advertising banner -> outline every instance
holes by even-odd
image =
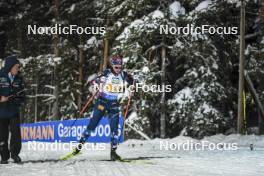
[[[85,117],[84,119],[72,120],[54,121],[36,122],[38,123],[21,124],[21,130],[22,142],[34,141],[45,142],[78,142],[83,132],[86,128],[89,123],[90,119]],[[87,142],[96,143],[109,143],[111,138],[111,129],[109,123],[108,117],[103,117],[96,128],[94,132],[92,132]],[[119,137],[119,142],[123,142],[124,138],[122,133],[123,125],[123,117],[119,117],[119,127],[118,131]]]

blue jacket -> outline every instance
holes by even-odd
[[[122,72],[120,73],[124,82],[125,80],[129,85],[133,85],[133,81],[137,81],[133,79],[131,75],[124,71],[120,71]],[[98,85],[100,82],[100,77],[108,77],[110,73],[113,73],[113,70],[111,69],[105,69],[101,75],[100,74],[96,80],[95,78],[95,81]]]
[[[18,75],[14,77],[12,84],[8,74],[14,65],[19,63],[15,56],[11,56],[6,58],[5,65],[0,71],[0,96],[7,96],[5,97],[11,96],[7,102],[0,102],[0,119],[7,118],[14,118],[19,116],[19,113],[21,104],[25,99],[25,93],[20,91],[24,90],[24,83],[22,77]]]
[[[125,84],[123,83],[127,82],[129,86],[133,84],[133,79],[127,72],[123,71],[122,70],[119,74],[115,74],[113,70],[111,69],[106,69],[95,81],[95,83],[100,84],[101,80],[101,77],[104,77],[105,81],[104,79],[105,84],[103,85],[106,87],[101,87],[99,93],[99,97],[110,101],[118,101],[119,98],[118,98],[121,93],[121,96],[124,92],[114,92],[107,90],[107,86],[109,86],[113,84],[120,86],[125,86]],[[125,91],[123,90],[125,89],[121,90],[119,91]],[[107,84],[109,85],[106,85]]]

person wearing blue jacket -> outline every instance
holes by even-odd
[[[20,120],[20,108],[21,104],[25,99],[24,87],[24,83],[22,78],[19,73],[20,67],[20,63],[16,56],[10,56],[5,59],[4,67],[0,71],[0,146],[1,164],[7,164],[10,157],[14,160],[15,163],[20,163],[21,159],[19,155],[21,148],[21,143]],[[9,130],[11,134],[10,145],[10,149],[8,148]]]
[[[96,101],[95,105],[93,109],[93,114],[89,124],[88,124],[87,128],[82,135],[78,146],[73,153],[74,155],[78,154],[81,150],[83,145],[88,139],[97,126],[102,117],[107,113],[109,118],[110,123],[111,135],[111,150],[110,157],[112,161],[118,160],[122,160],[120,156],[116,152],[119,141],[118,130],[119,118],[121,113],[120,100],[123,96],[125,92],[124,85],[133,85],[134,81],[131,75],[126,72],[122,70],[123,62],[123,57],[119,55],[115,55],[110,59],[111,65],[111,69],[106,69],[100,77],[93,82],[100,87],[99,90],[99,95]],[[99,86],[102,85],[102,87]]]

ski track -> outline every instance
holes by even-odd
[[[225,175],[240,176],[264,176],[264,149],[260,147],[252,151],[245,147],[240,148],[236,151],[191,151],[159,150],[159,146],[158,143],[150,142],[144,142],[144,146],[138,145],[131,147],[125,143],[119,146],[118,153],[125,158],[129,158],[148,157],[144,160],[138,160],[130,162],[115,162],[109,161],[109,149],[102,151],[83,151],[83,153],[67,161],[58,161],[61,157],[69,152],[63,151],[35,151],[27,150],[27,145],[23,143],[23,149],[21,153],[21,156],[25,162],[24,164],[19,164],[11,163],[7,165],[0,165],[0,176],[26,176],[77,176],[136,176],[170,176],[174,175],[181,176],[202,176],[206,175],[221,176]]]

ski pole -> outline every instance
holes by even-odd
[[[123,137],[125,140],[125,121],[127,117],[128,113],[132,98],[132,93],[129,97],[125,112],[124,116],[124,120],[122,130],[124,136]],[[135,80],[133,80],[133,86],[135,84]]]
[[[100,84],[99,82],[99,87],[96,91],[92,96],[93,97],[90,97],[85,105],[80,112],[80,116],[82,116],[89,106],[95,97],[98,93],[100,89]],[[88,82],[88,84],[92,83],[94,81],[99,78],[100,79],[103,75],[102,74],[100,75],[94,79]]]
[[[128,104],[127,104],[124,116],[124,121],[127,117],[129,108],[131,103],[132,95],[130,95],[128,100]],[[133,86],[135,82],[133,79]]]
[[[93,97],[90,97],[85,105],[82,109],[80,113],[80,115],[81,117],[90,105],[94,99],[95,97],[98,93],[100,89],[98,88],[96,92],[91,96]],[[69,133],[69,132],[75,124],[78,118],[76,116],[76,118],[72,124],[71,124],[69,129],[68,127],[68,129],[63,135],[64,138],[65,136],[65,135]],[[102,77],[104,75],[101,75],[92,80],[87,83],[89,84],[95,80]]]
[[[97,93],[95,93],[90,97],[85,105],[82,109],[80,113],[80,115],[81,117],[90,105],[96,95],[98,94],[99,90],[99,89],[95,92]]]
[[[90,105],[94,99],[94,98],[97,94],[99,92],[99,88],[88,100],[84,107],[82,109],[80,113],[80,115],[81,117]],[[77,117],[72,124],[71,124],[69,129],[68,127],[68,129],[63,135],[64,138],[65,136],[65,135],[69,133],[69,132],[75,124],[78,119]]]
[[[95,97],[98,93],[100,89],[99,87],[94,94],[93,93],[92,97],[90,97],[85,105],[80,112],[80,115],[81,117],[90,105],[94,99]],[[102,77],[102,75],[101,75],[96,78],[90,81],[89,81],[88,85],[89,84],[95,80]]]
[[[126,107],[126,108],[124,116],[124,120],[127,118],[128,112],[130,106],[131,100],[131,96],[129,96],[128,103]]]
[[[124,116],[123,128],[122,126],[123,129],[122,130],[123,132],[124,138],[125,140],[125,133],[124,135],[125,129],[125,121],[127,117],[129,108],[130,106],[131,100],[131,96],[129,96],[128,103],[126,107],[125,113]]]

